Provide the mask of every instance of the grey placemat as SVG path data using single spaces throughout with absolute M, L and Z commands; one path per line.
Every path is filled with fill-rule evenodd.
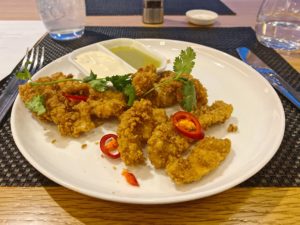
M 143 9 L 143 0 L 86 0 L 86 13 L 88 16 L 97 15 L 142 15 Z M 185 15 L 186 11 L 193 9 L 204 9 L 214 11 L 221 15 L 235 15 L 235 13 L 229 8 L 220 0 L 164 0 L 164 15 Z
M 274 51 L 259 44 L 256 39 L 254 31 L 250 28 L 216 28 L 210 29 L 188 28 L 165 28 L 119 27 L 88 27 L 84 36 L 80 39 L 68 42 L 57 42 L 47 36 L 38 44 L 45 47 L 47 52 L 46 59 L 46 64 L 80 47 L 100 41 L 118 37 L 143 38 L 157 38 L 174 39 L 193 42 L 212 47 L 236 56 L 235 48 L 241 46 L 246 46 L 250 48 L 263 59 L 289 82 L 294 87 L 300 91 L 300 76 L 291 66 Z M 286 116 L 286 129 L 283 141 L 277 153 L 267 165 L 258 173 L 239 186 L 300 186 L 299 168 L 300 162 L 300 116 L 299 111 L 288 101 L 283 96 L 279 95 L 283 104 Z M 10 115 L 8 114 L 1 125 L 0 132 L 0 186 L 26 186 L 55 185 L 54 183 L 42 175 L 37 171 L 26 161 L 17 148 L 12 137 L 9 123 Z M 12 75 L 0 82 L 0 93 L 7 82 L 14 73 Z

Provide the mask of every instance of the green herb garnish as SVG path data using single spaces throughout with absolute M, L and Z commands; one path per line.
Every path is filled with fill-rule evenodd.
M 32 64 L 32 62 L 28 61 L 27 60 L 22 71 L 18 71 L 16 74 L 16 76 L 18 79 L 25 80 L 31 80 L 31 76 L 32 78 L 31 74 L 28 69 L 28 65 Z
M 189 47 L 185 50 L 181 50 L 181 52 L 179 56 L 175 58 L 174 64 L 173 65 L 173 69 L 176 74 L 176 76 L 166 80 L 165 81 L 160 83 L 153 88 L 146 92 L 144 95 L 145 96 L 147 95 L 156 89 L 162 86 L 168 85 L 170 82 L 175 81 L 179 81 L 183 83 L 182 93 L 183 95 L 183 101 L 181 102 L 181 106 L 187 111 L 191 111 L 196 108 L 196 104 L 197 104 L 195 88 L 193 82 L 183 77 L 182 78 L 182 74 L 190 74 L 195 64 L 194 59 L 195 61 L 196 54 L 192 48 L 190 47 Z
M 183 95 L 183 100 L 180 105 L 187 111 L 191 111 L 196 108 L 197 101 L 196 98 L 196 93 L 194 85 L 192 81 L 181 76 L 184 74 L 190 74 L 195 64 L 194 59 L 195 61 L 196 54 L 192 48 L 189 47 L 185 50 L 181 50 L 180 55 L 176 57 L 173 65 L 173 69 L 176 74 L 176 76 L 166 80 L 160 83 L 145 93 L 144 96 L 148 95 L 150 93 L 156 89 L 168 84 L 173 81 L 178 81 L 183 83 L 182 93 Z M 30 82 L 31 86 L 51 85 L 63 82 L 70 81 L 77 81 L 87 83 L 92 86 L 91 87 L 97 91 L 102 92 L 108 89 L 110 82 L 115 89 L 124 93 L 128 98 L 127 106 L 131 106 L 136 98 L 136 95 L 134 87 L 132 84 L 131 74 L 121 75 L 115 75 L 110 77 L 102 78 L 97 78 L 97 75 L 91 71 L 90 75 L 82 79 L 76 79 L 70 78 L 58 80 L 47 82 Z M 17 73 L 17 78 L 21 79 L 25 79 L 31 80 L 31 75 L 27 68 L 30 62 L 26 62 L 24 70 Z
M 89 83 L 89 82 L 97 79 L 97 75 L 91 70 L 90 75 L 85 77 L 86 78 L 83 78 L 82 82 L 85 83 Z
M 44 105 L 44 101 L 45 101 L 43 96 L 39 95 L 38 95 L 36 96 L 35 96 L 29 101 L 25 103 L 25 106 L 30 110 L 33 112 L 37 113 L 38 117 L 39 116 L 46 112 L 46 109 Z
M 181 103 L 181 105 L 186 111 L 191 112 L 191 111 L 196 109 L 197 105 L 197 101 L 195 88 L 193 82 L 190 80 L 186 80 L 188 81 L 182 81 L 183 83 L 183 87 L 182 91 L 183 95 L 183 99 Z
M 123 90 L 123 92 L 128 98 L 127 106 L 128 104 L 128 106 L 132 106 L 135 99 L 136 99 L 136 95 L 134 87 L 132 84 L 128 84 Z
M 70 81 L 76 81 L 84 83 L 88 83 L 93 89 L 99 92 L 103 92 L 108 89 L 110 81 L 112 85 L 116 90 L 123 92 L 128 98 L 128 106 L 132 105 L 134 100 L 136 99 L 135 90 L 131 83 L 131 74 L 121 75 L 116 75 L 109 77 L 101 78 L 97 78 L 97 75 L 92 71 L 91 71 L 89 76 L 87 76 L 82 79 L 67 78 L 65 79 L 57 80 L 46 82 L 30 82 L 29 84 L 33 86 L 53 85 L 55 84 Z M 31 80 L 31 75 L 25 66 L 24 71 L 22 71 L 17 73 L 17 78 L 21 79 L 25 79 Z M 29 61 L 26 65 L 27 66 L 29 63 Z
M 190 74 L 195 64 L 194 59 L 195 61 L 196 54 L 192 48 L 190 47 L 189 47 L 184 51 L 185 50 L 181 50 L 181 52 L 179 56 L 175 58 L 174 64 L 173 65 L 173 69 L 174 71 L 177 75 L 175 79 L 179 78 L 180 75 L 185 74 Z
M 110 81 L 113 85 L 118 91 L 123 91 L 126 86 L 130 84 L 131 84 L 131 74 L 127 74 L 125 75 L 116 75 L 109 77 L 106 78 L 106 80 Z

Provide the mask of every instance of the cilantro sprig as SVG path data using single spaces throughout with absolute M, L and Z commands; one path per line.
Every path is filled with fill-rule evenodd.
M 177 79 L 183 74 L 190 74 L 195 64 L 194 59 L 195 61 L 196 55 L 196 54 L 192 48 L 190 47 L 188 47 L 185 51 L 183 50 L 182 49 L 180 55 L 176 57 L 173 66 L 173 68 L 174 72 L 178 75 L 174 78 Z
M 23 70 L 17 72 L 16 76 L 18 79 L 25 80 L 31 80 L 32 75 L 31 74 L 28 69 L 28 67 L 31 63 L 32 65 L 32 62 L 28 61 L 27 60 L 24 66 Z
M 128 99 L 127 105 L 131 107 L 136 97 L 135 89 L 132 82 L 131 74 L 121 75 L 116 75 L 108 77 L 102 78 L 97 78 L 97 75 L 91 71 L 90 75 L 82 79 L 67 78 L 48 82 L 35 82 L 31 80 L 31 74 L 27 68 L 31 62 L 26 62 L 24 69 L 16 74 L 17 78 L 24 80 L 30 80 L 30 85 L 35 86 L 49 85 L 53 85 L 58 83 L 70 81 L 77 81 L 88 84 L 97 91 L 102 92 L 106 90 L 112 85 L 116 90 L 123 92 Z M 183 85 L 182 89 L 183 99 L 181 106 L 187 111 L 191 111 L 195 109 L 197 104 L 196 93 L 194 85 L 192 81 L 182 76 L 184 74 L 190 74 L 195 64 L 196 53 L 194 51 L 190 46 L 185 50 L 181 50 L 180 55 L 174 59 L 173 69 L 176 74 L 175 76 L 160 83 L 145 93 L 144 96 L 161 87 L 167 85 L 173 81 L 180 81 Z M 35 110 L 34 104 L 35 105 L 41 106 L 44 100 L 40 97 L 32 100 L 32 105 L 28 103 L 31 108 Z M 38 110 L 39 113 L 44 110 Z
M 32 97 L 32 99 L 26 102 L 25 105 L 30 111 L 34 112 L 39 116 L 46 112 L 46 109 L 44 104 L 45 100 L 43 96 L 42 95 L 39 95 Z
M 84 77 L 83 79 L 79 79 L 69 78 L 57 80 L 46 82 L 35 82 L 31 80 L 31 75 L 27 68 L 30 63 L 31 62 L 26 62 L 25 66 L 23 71 L 19 71 L 16 75 L 18 79 L 26 80 L 30 80 L 32 82 L 28 83 L 33 86 L 37 86 L 52 85 L 64 82 L 71 81 L 78 81 L 80 82 L 89 84 L 93 89 L 99 92 L 103 92 L 109 88 L 110 84 L 117 90 L 123 92 L 126 97 L 127 95 L 128 99 L 127 105 L 131 107 L 133 103 L 136 98 L 134 86 L 132 84 L 131 78 L 131 74 L 121 75 L 116 75 L 108 77 L 102 78 L 97 78 L 97 75 L 92 71 L 91 71 L 89 76 Z
M 183 84 L 182 91 L 183 97 L 183 101 L 181 102 L 181 106 L 187 111 L 191 111 L 195 109 L 197 105 L 196 93 L 194 85 L 192 81 L 181 76 L 184 74 L 190 74 L 195 64 L 196 53 L 194 51 L 191 47 L 189 47 L 185 50 L 181 50 L 180 55 L 174 59 L 173 70 L 176 74 L 176 76 L 166 80 L 165 81 L 160 83 L 145 93 L 144 96 L 148 95 L 150 93 L 160 87 L 163 86 L 167 85 L 173 81 L 179 81 Z

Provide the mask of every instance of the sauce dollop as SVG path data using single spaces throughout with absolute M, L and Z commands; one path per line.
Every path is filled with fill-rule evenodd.
M 100 77 L 103 77 L 115 75 L 122 75 L 127 73 L 130 72 L 126 66 L 120 61 L 116 59 L 108 54 L 107 53 L 95 50 L 91 50 L 93 51 L 87 51 L 79 54 L 75 57 L 75 61 L 88 72 L 92 71 Z

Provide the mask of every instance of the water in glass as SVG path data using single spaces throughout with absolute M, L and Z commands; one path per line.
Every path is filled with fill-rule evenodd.
M 61 40 L 61 41 L 74 39 L 82 36 L 84 32 L 85 7 L 85 0 L 37 0 L 37 4 L 40 15 L 51 37 L 57 40 Z
M 276 49 L 289 50 L 296 50 L 300 49 L 300 0 L 264 0 L 262 4 L 257 17 L 256 30 L 257 37 L 260 42 L 266 46 Z

